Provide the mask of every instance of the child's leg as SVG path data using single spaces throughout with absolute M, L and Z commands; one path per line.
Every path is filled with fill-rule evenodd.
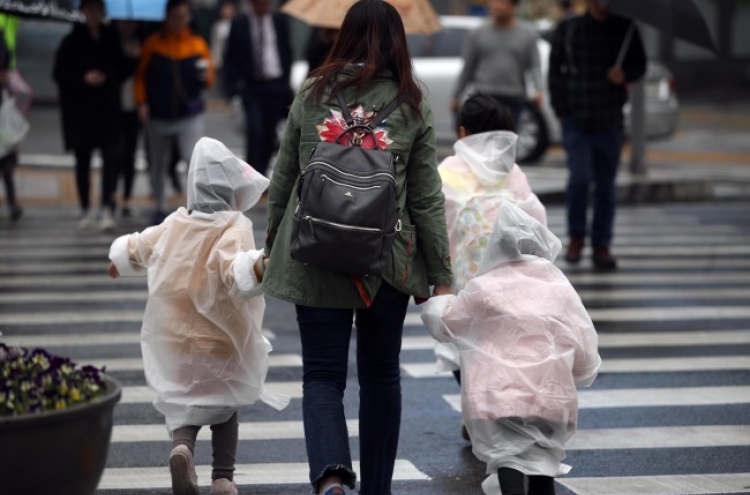
M 169 460 L 170 474 L 171 474 L 173 495 L 199 495 L 193 452 L 200 426 L 184 426 L 174 431 L 172 435 L 173 439 Z
M 191 453 L 195 451 L 195 444 L 200 427 L 201 426 L 184 426 L 174 431 L 173 433 L 172 450 L 179 445 L 187 446 Z
M 502 467 L 498 469 L 498 478 L 502 495 L 525 495 L 524 483 L 525 477 L 523 473 L 514 469 Z
M 528 491 L 529 495 L 555 495 L 554 482 L 554 478 L 546 476 L 529 476 L 529 489 Z
M 227 422 L 215 425 L 211 425 L 213 458 L 212 468 L 212 480 L 216 480 L 222 478 L 232 480 L 235 467 L 235 459 L 238 442 L 238 416 L 236 411 Z

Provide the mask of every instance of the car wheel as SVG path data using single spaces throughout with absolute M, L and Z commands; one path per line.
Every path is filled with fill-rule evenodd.
M 518 129 L 517 162 L 521 164 L 532 164 L 538 162 L 545 154 L 549 145 L 549 133 L 541 111 L 531 102 L 525 102 L 519 118 Z

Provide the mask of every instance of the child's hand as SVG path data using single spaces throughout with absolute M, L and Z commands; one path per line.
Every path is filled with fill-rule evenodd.
M 115 279 L 119 277 L 119 272 L 116 266 L 113 262 L 110 262 L 109 266 L 108 267 L 108 274 L 111 278 Z

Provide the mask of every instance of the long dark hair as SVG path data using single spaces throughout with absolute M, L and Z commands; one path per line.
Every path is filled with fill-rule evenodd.
M 335 81 L 335 75 L 348 65 L 357 64 L 361 66 L 353 76 L 334 82 L 333 91 L 337 92 L 351 86 L 356 86 L 371 82 L 378 74 L 389 70 L 397 84 L 404 102 L 410 106 L 414 114 L 419 114 L 422 97 L 422 92 L 414 76 L 403 23 L 399 14 L 393 6 L 382 0 L 357 0 L 347 13 L 336 41 L 323 65 L 310 75 L 317 78 L 313 85 L 309 97 L 319 103 L 331 81 Z

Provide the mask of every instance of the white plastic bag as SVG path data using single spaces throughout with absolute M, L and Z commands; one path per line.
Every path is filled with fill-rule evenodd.
M 0 105 L 0 156 L 4 156 L 11 152 L 25 137 L 30 128 L 29 122 L 17 106 L 15 98 L 4 91 L 2 105 Z

